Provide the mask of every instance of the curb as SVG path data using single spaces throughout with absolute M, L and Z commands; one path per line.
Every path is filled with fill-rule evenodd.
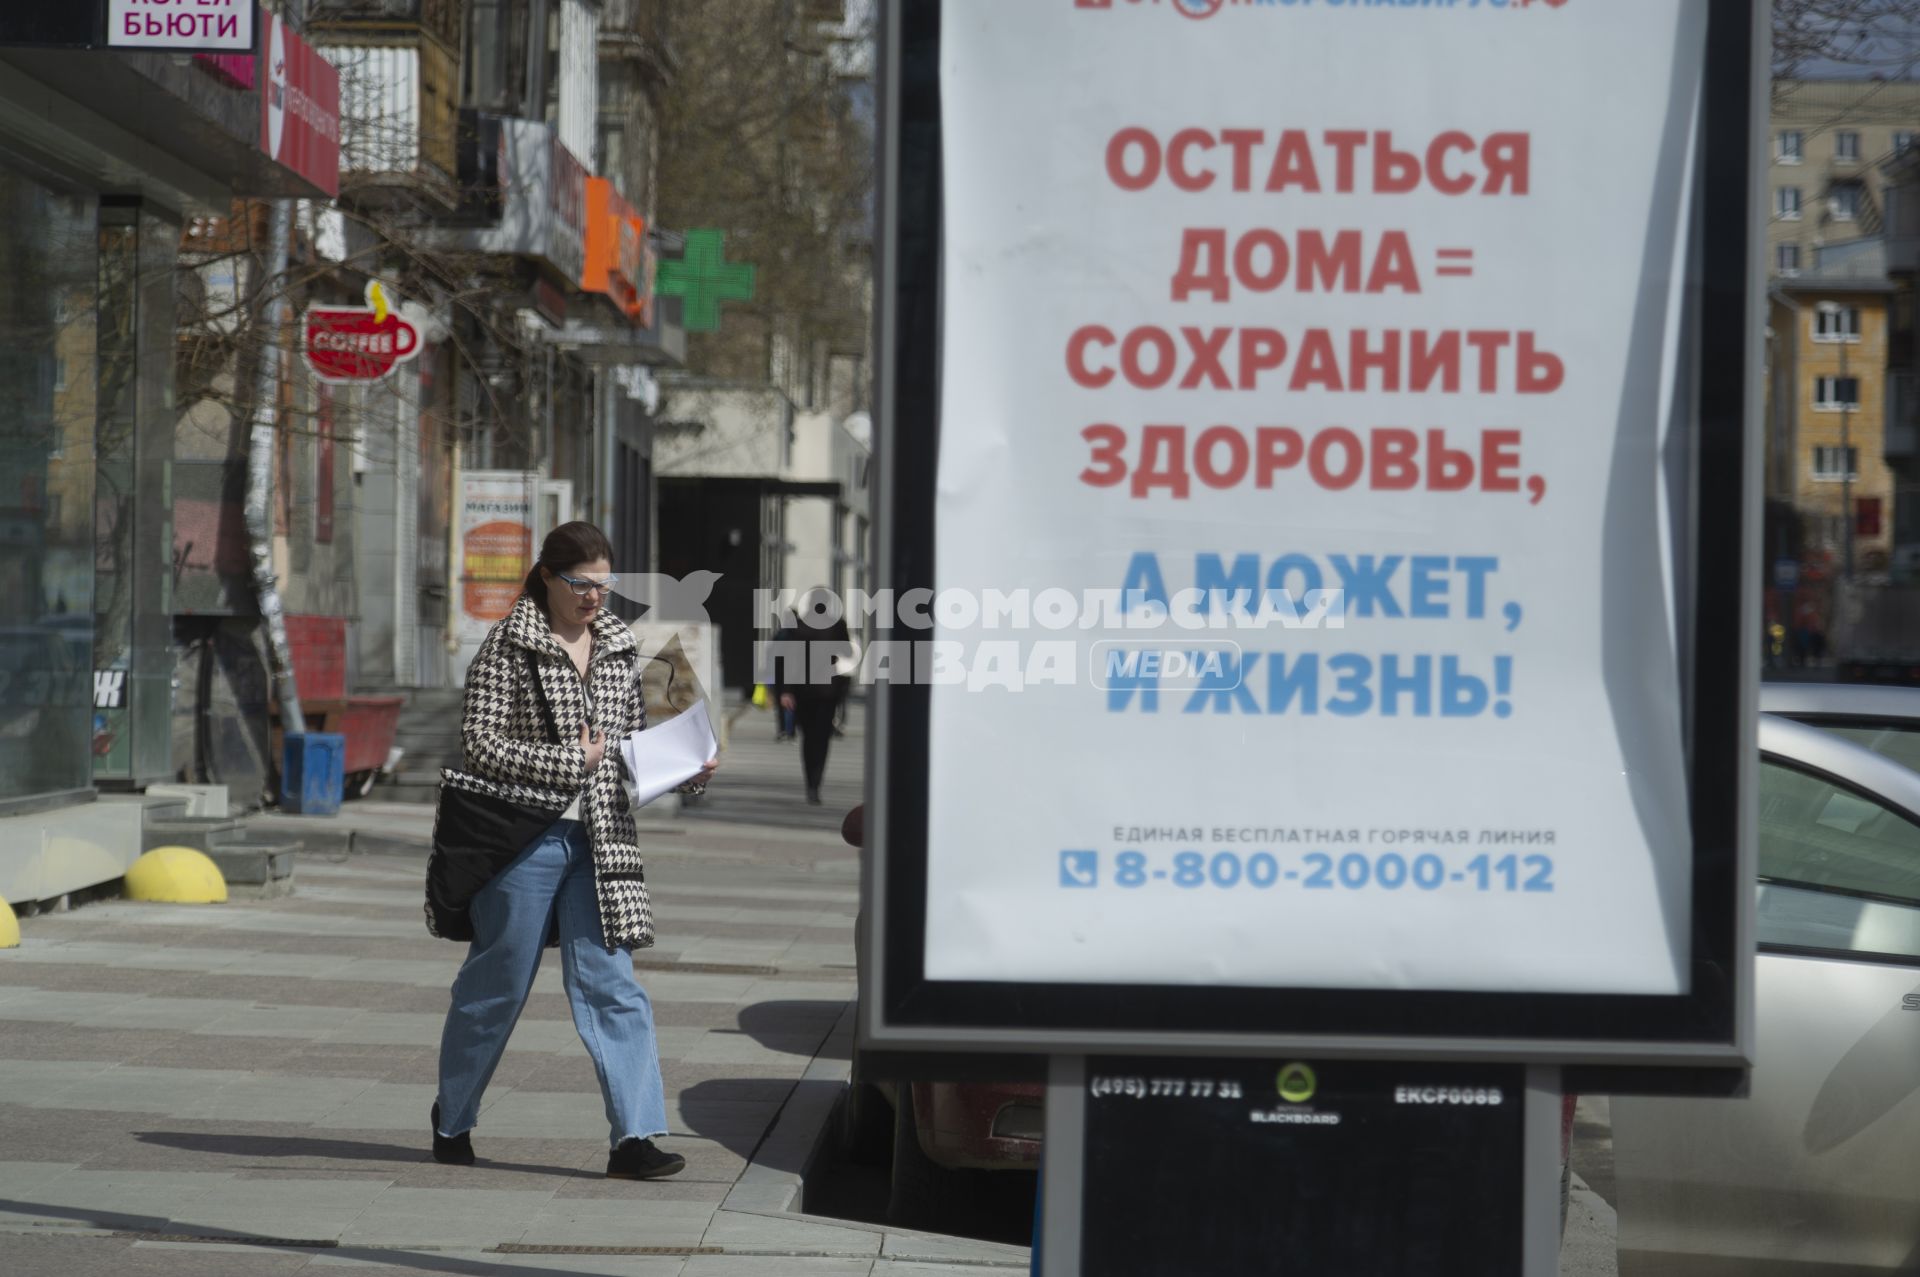
M 820 1139 L 850 1078 L 857 1004 L 849 1000 L 740 1177 L 715 1212 L 750 1215 L 835 1228 L 881 1238 L 878 1255 L 864 1248 L 848 1252 L 893 1262 L 927 1262 L 1027 1272 L 1031 1262 L 1028 1248 L 805 1213 L 792 1209 L 815 1162 Z M 751 1249 L 727 1247 L 727 1254 L 752 1254 Z M 782 1165 L 800 1166 L 798 1171 L 778 1169 Z

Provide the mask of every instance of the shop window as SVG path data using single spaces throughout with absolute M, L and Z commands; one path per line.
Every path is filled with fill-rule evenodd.
M 0 504 L 7 532 L 0 540 L 0 597 L 7 599 L 7 616 L 0 623 L 0 804 L 84 788 L 91 782 L 95 472 L 92 451 L 97 416 L 95 365 L 98 256 L 96 212 L 92 199 L 59 193 L 0 165 L 0 328 Z

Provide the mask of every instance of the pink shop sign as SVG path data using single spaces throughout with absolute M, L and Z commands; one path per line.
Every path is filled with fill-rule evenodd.
M 195 63 L 201 70 L 231 87 L 251 91 L 256 86 L 256 58 L 251 54 L 203 54 L 195 54 Z

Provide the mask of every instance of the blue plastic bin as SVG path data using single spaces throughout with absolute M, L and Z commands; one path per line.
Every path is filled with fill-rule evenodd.
M 287 734 L 284 739 L 280 803 L 282 810 L 294 814 L 331 816 L 339 813 L 344 796 L 345 735 L 340 733 L 309 732 Z

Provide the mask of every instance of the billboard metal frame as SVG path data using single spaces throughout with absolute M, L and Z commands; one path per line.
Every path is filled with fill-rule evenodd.
M 1672 996 L 927 980 L 923 965 L 927 913 L 930 687 L 880 681 L 871 688 L 859 1031 L 863 1048 L 881 1052 L 1075 1055 L 1113 1051 L 1175 1055 L 1312 1054 L 1327 1058 L 1478 1059 L 1618 1067 L 1741 1069 L 1751 1058 L 1754 882 L 1760 487 L 1760 404 L 1753 373 L 1761 364 L 1763 170 L 1753 147 L 1766 122 L 1766 8 L 1749 0 L 1711 0 L 1687 258 L 1690 323 L 1681 341 L 1694 394 L 1679 590 L 1680 686 L 1693 852 L 1689 991 Z M 876 332 L 877 590 L 933 587 L 941 348 L 942 161 L 939 65 L 942 0 L 886 0 L 882 3 Z

